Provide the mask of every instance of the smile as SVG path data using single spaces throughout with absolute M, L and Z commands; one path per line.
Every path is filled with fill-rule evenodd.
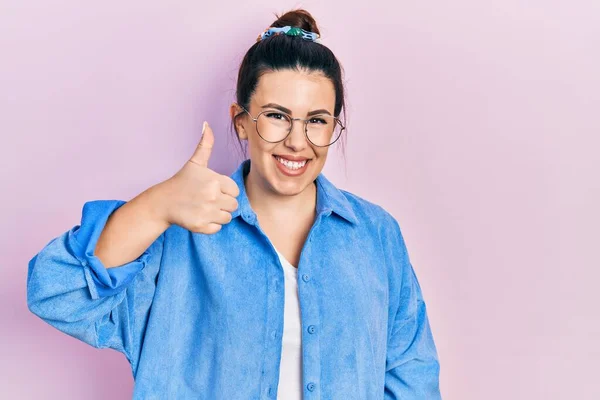
M 280 163 L 284 165 L 288 168 L 293 170 L 297 170 L 305 166 L 305 164 L 309 161 L 307 160 L 306 160 L 299 162 L 290 161 L 277 156 L 274 156 Z
M 287 160 L 275 155 L 272 156 L 276 161 L 278 168 L 284 175 L 291 176 L 298 176 L 303 174 L 306 171 L 308 163 L 312 160 L 308 159 L 301 161 L 291 161 Z

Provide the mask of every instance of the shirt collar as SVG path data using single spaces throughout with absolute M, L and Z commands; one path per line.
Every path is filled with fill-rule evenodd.
M 323 214 L 328 215 L 333 212 L 350 222 L 356 224 L 357 218 L 350 203 L 344 194 L 329 181 L 321 171 L 315 180 L 317 184 L 317 201 L 316 208 L 317 214 Z M 256 220 L 256 215 L 250 205 L 245 188 L 244 179 L 247 175 L 250 169 L 250 159 L 245 159 L 230 176 L 236 183 L 240 192 L 237 198 L 238 203 L 238 207 L 232 214 L 232 219 L 241 215 L 244 220 L 250 224 L 254 224 Z

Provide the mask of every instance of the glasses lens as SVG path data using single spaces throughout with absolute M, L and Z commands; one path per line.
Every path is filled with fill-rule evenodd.
M 287 135 L 290 130 L 291 125 L 291 121 L 287 115 L 274 111 L 267 111 L 259 115 L 257 122 L 257 129 L 260 136 L 265 140 L 271 142 L 277 142 L 283 140 Z
M 328 115 L 317 115 L 310 118 L 307 124 L 307 135 L 309 140 L 314 144 L 318 146 L 328 146 L 335 142 L 339 137 L 341 135 L 342 129 L 341 125 L 337 123 L 336 119 L 332 116 Z
M 337 141 L 341 134 L 342 128 L 333 116 L 327 115 L 318 115 L 310 117 L 307 123 L 307 135 L 309 140 L 314 144 L 318 146 L 327 146 Z M 271 142 L 278 142 L 284 139 L 290 131 L 292 123 L 290 117 L 285 114 L 275 111 L 267 111 L 259 115 L 257 122 L 257 127 L 259 135 L 265 140 Z

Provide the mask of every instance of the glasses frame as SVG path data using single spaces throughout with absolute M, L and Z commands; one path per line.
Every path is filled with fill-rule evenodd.
M 262 111 L 255 117 L 244 107 L 238 104 L 240 108 L 249 115 L 256 125 L 256 129 L 260 137 L 265 141 L 269 143 L 278 143 L 283 141 L 289 136 L 293 129 L 294 121 L 304 121 L 304 130 L 305 136 L 309 142 L 318 147 L 328 147 L 338 141 L 341 137 L 343 132 L 346 128 L 338 118 L 333 116 L 328 115 L 328 117 L 332 117 L 336 123 L 340 125 L 341 129 L 338 137 L 331 143 L 327 145 L 318 145 L 311 141 L 308 135 L 308 122 L 316 116 L 311 116 L 309 119 L 295 118 L 284 112 L 278 109 L 277 112 L 287 117 L 291 121 L 290 128 L 288 132 L 284 138 L 278 141 L 270 141 L 265 139 L 260 133 L 258 129 L 258 119 L 263 113 L 272 112 L 277 109 L 271 109 Z M 241 113 L 236 115 L 236 119 L 241 114 Z

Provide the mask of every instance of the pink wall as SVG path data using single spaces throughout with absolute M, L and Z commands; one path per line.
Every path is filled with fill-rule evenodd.
M 126 359 L 113 350 L 97 350 L 59 332 L 28 312 L 25 301 L 26 262 L 51 239 L 78 223 L 84 201 L 97 198 L 129 198 L 175 172 L 190 155 L 199 138 L 202 120 L 209 119 L 218 138 L 212 168 L 229 174 L 237 164 L 228 131 L 227 105 L 232 101 L 237 65 L 246 50 L 277 13 L 297 5 L 305 6 L 321 23 L 324 42 L 341 58 L 347 73 L 350 119 L 346 168 L 334 149 L 325 171 L 335 183 L 385 207 L 399 219 L 426 298 L 442 364 L 442 389 L 445 400 L 600 399 L 600 343 L 598 238 L 600 191 L 600 1 L 457 0 L 450 2 L 369 1 L 367 10 L 350 7 L 346 1 L 277 1 L 229 2 L 155 1 L 105 2 L 4 0 L 0 17 L 0 145 L 2 201 L 0 240 L 0 398 L 130 399 L 133 383 Z

